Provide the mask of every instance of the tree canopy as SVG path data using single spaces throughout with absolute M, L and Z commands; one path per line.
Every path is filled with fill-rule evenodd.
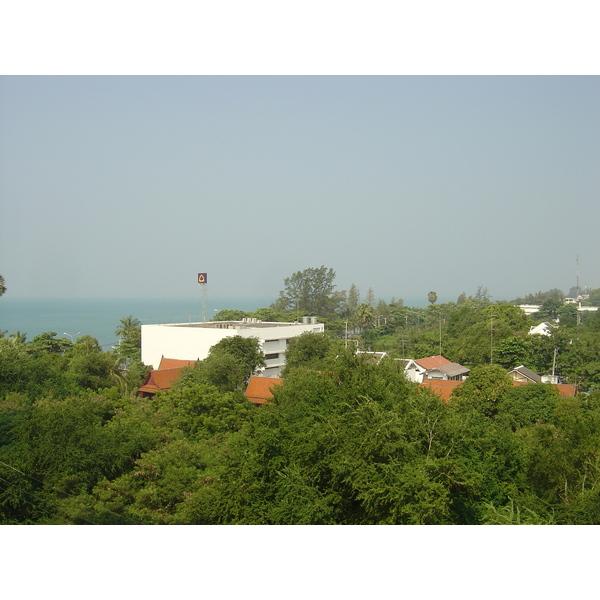
M 333 316 L 340 307 L 345 297 L 344 293 L 335 291 L 335 286 L 334 282 L 336 274 L 333 269 L 322 266 L 318 268 L 310 268 L 296 272 L 289 277 L 284 279 L 284 288 L 280 293 L 278 299 L 272 304 L 273 309 L 296 313 L 297 316 L 312 315 L 324 317 Z

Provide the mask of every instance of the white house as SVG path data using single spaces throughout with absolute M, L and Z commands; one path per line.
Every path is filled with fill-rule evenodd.
M 552 328 L 558 327 L 549 322 L 543 322 L 538 325 L 530 327 L 529 335 L 537 335 L 552 336 Z
M 406 359 L 405 370 L 406 377 L 411 381 L 418 383 L 422 383 L 424 379 L 434 379 L 464 381 L 471 370 L 457 363 L 452 362 L 440 355 L 419 359 Z
M 303 323 L 291 322 L 286 323 L 272 322 L 263 322 L 256 319 L 245 319 L 241 321 L 225 321 L 190 323 L 141 325 L 141 361 L 157 370 L 162 357 L 183 360 L 202 360 L 208 356 L 210 348 L 224 338 L 238 335 L 244 337 L 254 337 L 258 339 L 265 357 L 266 366 L 261 376 L 278 378 L 285 363 L 285 353 L 288 339 L 298 336 L 306 332 L 315 333 L 324 333 L 324 324 L 318 323 L 316 317 L 303 317 Z

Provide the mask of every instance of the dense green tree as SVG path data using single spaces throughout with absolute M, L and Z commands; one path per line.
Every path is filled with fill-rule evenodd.
M 557 405 L 559 401 L 559 396 L 555 387 L 549 384 L 542 383 L 532 384 L 520 386 L 514 386 L 506 391 L 499 399 L 497 418 L 505 425 L 515 430 L 538 423 L 551 423 Z
M 496 348 L 494 354 L 495 362 L 504 368 L 509 370 L 521 365 L 526 366 L 535 370 L 530 360 L 532 348 L 531 337 L 511 336 L 501 341 Z
M 394 523 L 431 524 L 477 522 L 477 504 L 485 493 L 486 501 L 506 501 L 501 475 L 514 476 L 515 464 L 510 447 L 497 436 L 488 434 L 482 425 L 473 435 L 467 428 L 467 416 L 453 411 L 434 394 L 417 388 L 405 380 L 401 367 L 392 359 L 371 365 L 352 353 L 342 353 L 330 362 L 326 372 L 291 370 L 283 386 L 275 389 L 275 405 L 258 411 L 255 418 L 229 440 L 227 454 L 231 458 L 223 468 L 210 505 L 217 523 L 334 523 L 357 524 Z
M 265 366 L 264 357 L 258 339 L 253 337 L 231 336 L 223 339 L 210 348 L 209 355 L 215 357 L 226 355 L 232 356 L 242 367 L 245 379 L 256 374 Z
M 241 336 L 233 336 L 225 338 L 212 347 L 207 358 L 196 363 L 195 367 L 182 378 L 185 381 L 190 380 L 214 386 L 222 392 L 244 389 L 250 377 L 258 373 L 266 364 L 257 338 L 245 338 Z
M 0 398 L 10 392 L 24 392 L 28 384 L 29 372 L 28 367 L 32 357 L 27 353 L 25 345 L 19 344 L 14 344 L 9 338 L 1 337 L 0 340 Z
M 559 311 L 563 306 L 563 301 L 557 298 L 553 297 L 547 297 L 543 302 L 539 311 L 534 315 L 540 320 L 555 320 L 559 315 Z
M 272 307 L 262 307 L 264 308 L 259 308 L 252 312 L 248 314 L 249 317 L 253 317 L 265 322 L 286 322 L 290 320 L 290 315 L 283 312 L 274 310 Z
M 197 380 L 213 386 L 222 392 L 231 391 L 238 389 L 243 389 L 247 384 L 249 378 L 247 369 L 245 369 L 243 364 L 231 354 L 218 352 L 209 355 L 206 359 L 196 364 L 194 371 Z
M 365 298 L 364 302 L 369 306 L 374 309 L 375 301 L 375 295 L 374 291 L 370 286 L 365 296 Z
M 248 317 L 248 313 L 246 311 L 230 309 L 220 309 L 214 316 L 212 320 L 215 321 L 240 321 L 244 318 Z
M 0 277 L 0 296 L 2 296 L 6 291 L 5 281 L 3 276 L 1 274 Z
M 275 310 L 293 312 L 299 316 L 306 315 L 314 315 L 324 317 L 335 315 L 343 300 L 344 294 L 335 290 L 334 280 L 336 275 L 333 269 L 322 266 L 318 268 L 309 268 L 295 273 L 284 280 L 284 288 L 272 306 Z
M 33 353 L 42 352 L 55 353 L 62 354 L 72 347 L 72 342 L 65 338 L 56 338 L 57 332 L 44 332 L 34 337 L 27 347 L 29 352 Z
M 334 344 L 330 338 L 323 334 L 306 332 L 301 335 L 288 340 L 286 351 L 286 366 L 283 375 L 291 369 L 301 366 L 307 368 L 318 369 L 322 367 L 322 363 Z
M 544 292 L 540 291 L 535 294 L 531 293 L 523 297 L 518 298 L 512 301 L 513 304 L 541 304 L 547 299 L 554 299 L 558 300 L 562 303 L 565 297 L 564 293 L 559 288 L 554 288 Z
M 360 303 L 360 291 L 358 287 L 353 283 L 352 283 L 347 293 L 344 303 L 342 312 L 344 317 L 349 317 L 353 315 L 357 310 Z
M 452 396 L 453 404 L 462 410 L 474 410 L 486 417 L 493 417 L 498 413 L 500 401 L 513 386 L 513 382 L 504 369 L 498 365 L 481 365 L 473 369 L 464 383 L 453 391 Z
M 589 296 L 588 300 L 584 303 L 585 305 L 594 306 L 600 306 L 600 288 L 596 288 L 589 291 Z
M 115 383 L 114 376 L 114 370 L 115 360 L 114 356 L 108 353 L 104 353 L 96 338 L 86 335 L 78 339 L 69 350 L 69 363 L 66 375 L 80 388 L 94 390 L 109 387 Z

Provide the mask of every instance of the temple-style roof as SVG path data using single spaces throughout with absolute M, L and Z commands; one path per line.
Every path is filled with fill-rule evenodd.
M 151 370 L 148 374 L 142 385 L 137 391 L 143 396 L 152 395 L 159 391 L 171 389 L 174 382 L 180 378 L 183 367 L 174 368 Z
M 158 370 L 186 367 L 185 366 L 193 367 L 197 361 L 191 360 L 182 360 L 178 359 L 166 358 L 163 356 L 159 365 Z

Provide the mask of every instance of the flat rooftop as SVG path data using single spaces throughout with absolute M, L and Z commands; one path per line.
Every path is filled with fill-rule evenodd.
M 173 327 L 199 328 L 216 329 L 242 329 L 265 328 L 274 328 L 286 326 L 303 325 L 307 325 L 307 323 L 296 322 L 266 322 L 258 320 L 249 320 L 247 321 L 221 321 L 199 322 L 172 323 L 158 324 L 162 326 Z M 319 323 L 308 323 L 314 325 Z

